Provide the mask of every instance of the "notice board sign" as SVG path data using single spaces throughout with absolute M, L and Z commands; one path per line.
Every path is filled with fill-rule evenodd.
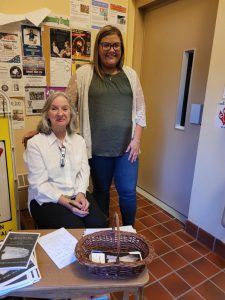
M 6 112 L 6 114 L 0 114 L 0 240 L 3 240 L 9 231 L 13 231 L 17 229 L 17 213 L 15 195 L 14 178 L 13 165 L 12 152 L 12 148 L 10 136 L 10 123 L 9 116 Z

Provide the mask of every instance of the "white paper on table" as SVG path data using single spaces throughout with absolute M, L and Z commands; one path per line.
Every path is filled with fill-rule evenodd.
M 112 230 L 112 228 L 90 228 L 92 229 L 87 229 L 84 231 L 84 235 L 91 234 L 95 232 L 108 230 Z M 118 227 L 120 228 L 120 231 L 124 231 L 129 232 L 136 233 L 136 230 L 130 225 L 126 225 L 128 226 L 122 226 Z
M 76 238 L 72 235 L 64 228 L 60 228 L 60 229 L 54 231 L 50 233 L 40 237 L 38 240 L 38 242 L 53 261 L 57 266 L 60 269 L 70 264 L 76 260 L 75 254 L 74 253 L 75 247 L 77 243 L 78 242 Z

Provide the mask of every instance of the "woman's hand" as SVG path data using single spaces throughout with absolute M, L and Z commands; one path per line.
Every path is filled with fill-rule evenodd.
M 82 193 L 78 193 L 76 196 L 75 200 L 73 200 L 77 202 L 80 209 L 80 210 L 84 211 L 88 211 L 89 205 L 89 203 L 87 199 L 86 199 L 84 194 Z
M 139 154 L 140 148 L 140 141 L 138 140 L 132 139 L 126 150 L 126 152 L 130 152 L 129 155 L 128 159 L 129 159 L 132 163 L 136 161 Z
M 75 199 L 73 200 L 70 199 L 65 196 L 61 195 L 58 201 L 58 203 L 68 208 L 71 212 L 80 217 L 86 217 L 89 213 L 88 206 L 89 208 L 89 203 L 87 199 L 85 198 L 84 194 L 80 193 L 79 193 Z

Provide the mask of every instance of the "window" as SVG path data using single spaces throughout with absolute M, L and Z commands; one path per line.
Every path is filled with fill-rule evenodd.
M 188 51 L 184 51 L 183 58 L 180 84 L 178 102 L 178 106 L 176 118 L 176 128 L 180 129 L 184 129 L 185 125 L 186 116 L 188 100 L 190 84 L 191 80 L 192 71 L 194 55 L 194 50 L 186 50 Z

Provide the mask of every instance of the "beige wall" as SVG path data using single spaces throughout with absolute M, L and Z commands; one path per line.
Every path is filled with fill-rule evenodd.
M 70 1 L 68 0 L 59 1 L 55 0 L 4 0 L 6 1 L 0 0 L 0 13 L 13 14 L 20 14 L 25 13 L 42 8 L 49 8 L 52 12 L 56 14 L 65 16 L 69 16 L 70 12 Z M 16 166 L 17 174 L 26 173 L 26 168 L 25 168 L 22 155 L 24 151 L 24 148 L 22 142 L 22 136 L 28 131 L 35 129 L 38 122 L 39 118 L 38 116 L 26 116 L 25 124 L 26 128 L 23 130 L 15 130 L 14 133 L 15 146 Z M 127 33 L 125 37 L 125 45 L 126 49 L 125 64 L 132 66 L 133 42 L 134 13 L 134 8 L 133 1 L 129 0 L 115 0 L 109 2 L 112 3 L 119 4 L 128 7 L 128 20 Z M 13 27 L 13 24 L 2 27 L 0 25 L 0 30 L 3 29 L 7 30 L 7 28 Z M 96 35 L 96 31 L 92 29 L 93 37 Z M 19 26 L 19 24 L 16 25 Z
M 225 0 L 219 0 L 219 4 L 217 12 L 217 16 L 212 49 L 211 53 L 210 64 L 207 82 L 205 98 L 204 108 L 197 154 L 190 204 L 188 219 L 195 224 L 207 232 L 211 234 L 225 243 L 225 229 L 221 223 L 223 213 L 225 205 L 225 184 L 224 161 L 225 137 L 225 129 L 216 128 L 215 123 L 218 102 L 221 100 L 225 86 L 225 61 L 224 57 L 225 49 Z M 135 25 L 135 31 L 134 36 L 138 35 L 136 40 L 138 40 L 142 43 L 144 32 L 142 32 L 142 26 L 141 11 L 136 8 Z M 137 57 L 140 57 L 140 49 L 138 55 L 138 48 L 134 43 L 134 67 L 141 70 L 141 57 L 138 61 Z M 140 7 L 154 1 L 146 0 L 136 0 L 137 7 Z M 196 0 L 196 5 L 199 3 Z
M 144 13 L 144 44 L 142 58 L 141 78 L 144 91 L 147 110 L 147 128 L 143 131 L 142 146 L 142 153 L 140 157 L 140 168 L 138 186 L 177 211 L 186 217 L 188 213 L 194 170 L 200 127 L 189 123 L 192 103 L 203 103 L 204 101 L 214 29 L 217 7 L 217 0 L 199 0 L 196 6 L 196 0 L 180 0 L 152 9 L 146 9 Z M 183 130 L 175 128 L 182 64 L 183 51 L 195 49 L 193 70 L 187 106 L 186 122 Z M 134 59 L 139 58 L 135 55 Z
M 225 61 L 224 57 L 225 49 L 225 0 L 219 0 L 216 25 L 215 29 L 213 47 L 212 49 L 208 80 L 206 91 L 204 110 L 196 162 L 189 213 L 189 220 L 225 243 L 225 228 L 221 225 L 222 216 L 225 205 L 225 183 L 224 160 L 225 138 L 225 129 L 216 128 L 215 124 L 215 120 L 217 113 L 218 102 L 222 99 L 223 92 L 225 87 Z

